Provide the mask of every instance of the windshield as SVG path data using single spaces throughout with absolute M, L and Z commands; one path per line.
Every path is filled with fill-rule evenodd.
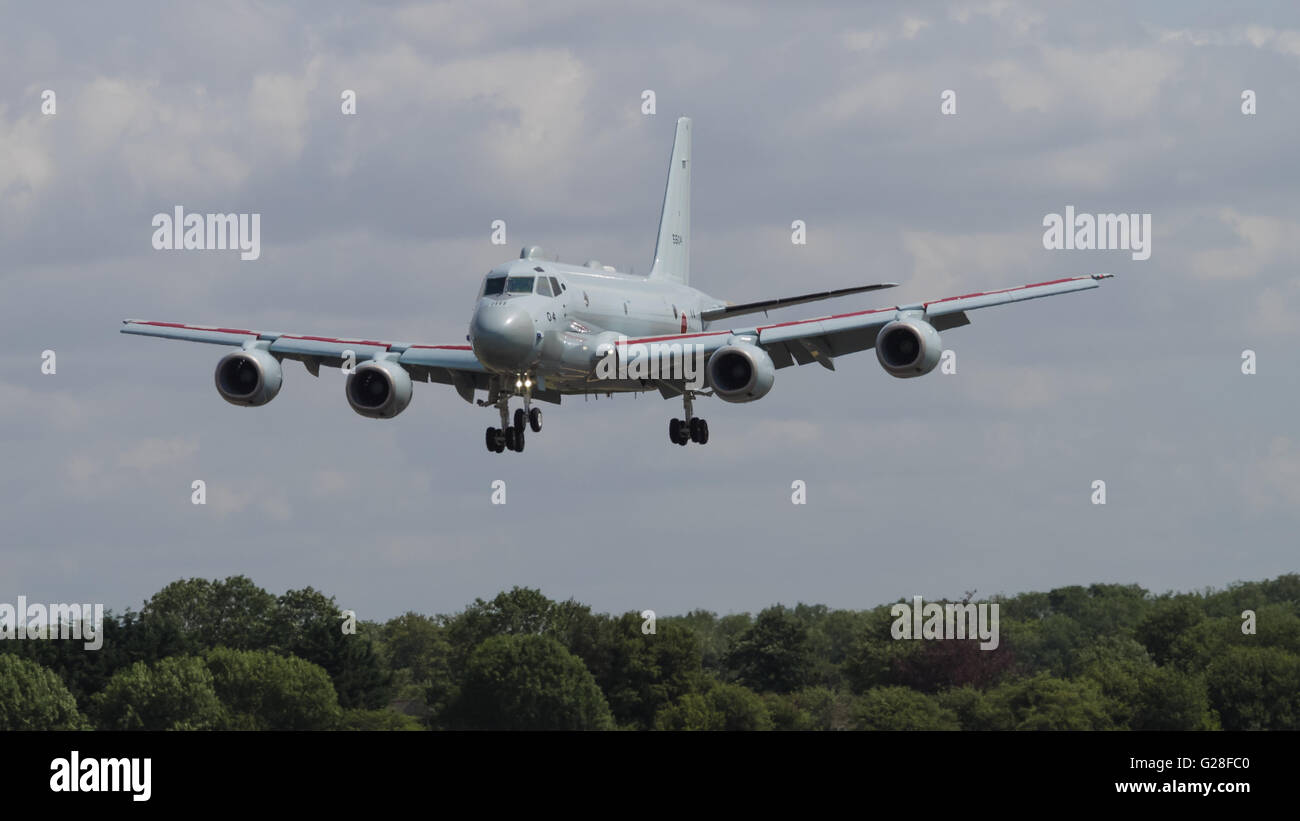
M 485 280 L 483 294 L 485 296 L 499 295 L 503 292 L 506 280 L 506 277 L 490 277 Z
M 513 294 L 528 294 L 533 292 L 534 282 L 535 277 L 529 276 L 515 277 L 513 276 L 508 278 L 507 287 L 507 292 Z

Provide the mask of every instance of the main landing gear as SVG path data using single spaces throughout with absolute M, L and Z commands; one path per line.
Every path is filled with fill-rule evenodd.
M 481 406 L 495 404 L 500 414 L 501 428 L 491 427 L 486 429 L 485 440 L 487 449 L 491 452 L 500 453 L 507 449 L 516 452 L 523 452 L 525 443 L 525 432 L 529 427 L 535 434 L 542 430 L 542 414 L 539 408 L 531 407 L 531 392 L 532 380 L 528 377 L 521 377 L 515 381 L 523 399 L 524 407 L 515 410 L 512 425 L 508 406 L 512 394 L 500 389 L 495 392 L 495 397 L 486 402 L 479 401 Z
M 708 443 L 709 431 L 706 420 L 693 416 L 693 397 L 691 391 L 686 391 L 683 395 L 686 419 L 671 419 L 669 425 L 669 432 L 670 440 L 679 445 L 684 446 L 689 442 L 695 442 L 702 445 Z

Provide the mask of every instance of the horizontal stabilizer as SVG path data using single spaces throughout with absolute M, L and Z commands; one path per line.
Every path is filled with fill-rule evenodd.
M 762 312 L 779 308 L 888 288 L 896 287 L 897 283 L 883 283 L 845 288 L 807 294 L 798 296 L 731 305 L 711 309 L 701 312 L 702 319 L 708 321 L 726 317 Z

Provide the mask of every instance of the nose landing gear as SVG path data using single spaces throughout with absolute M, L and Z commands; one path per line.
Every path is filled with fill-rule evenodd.
M 485 440 L 489 452 L 499 453 L 508 450 L 521 453 L 524 449 L 526 428 L 531 428 L 534 433 L 540 432 L 542 427 L 542 416 L 540 408 L 531 407 L 531 389 L 533 382 L 529 375 L 520 375 L 515 381 L 516 390 L 523 399 L 523 408 L 515 410 L 512 421 L 509 411 L 509 400 L 513 394 L 504 389 L 505 379 L 501 380 L 501 385 L 494 388 L 487 401 L 479 401 L 480 406 L 495 405 L 499 411 L 501 422 L 501 428 L 491 427 L 487 428 Z

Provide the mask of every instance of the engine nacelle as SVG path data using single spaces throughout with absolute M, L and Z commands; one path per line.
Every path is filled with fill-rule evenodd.
M 875 348 L 878 360 L 887 373 L 898 378 L 911 378 L 926 374 L 936 367 L 942 354 L 941 340 L 938 331 L 923 319 L 905 319 L 891 322 L 882 328 L 876 337 Z
M 761 398 L 769 392 L 775 380 L 775 366 L 766 351 L 759 347 L 748 343 L 738 343 L 725 346 L 712 354 L 707 367 L 709 381 L 717 396 L 727 402 L 736 403 L 750 402 Z
M 280 361 L 266 351 L 254 348 L 232 352 L 219 361 L 214 374 L 214 381 L 219 394 L 229 403 L 241 406 L 261 406 L 271 401 L 278 393 L 282 385 L 283 373 Z
M 356 366 L 347 378 L 345 389 L 348 401 L 354 411 L 363 416 L 374 418 L 392 418 L 401 412 L 409 405 L 412 394 L 412 383 L 409 373 L 398 363 L 388 360 L 371 360 Z

